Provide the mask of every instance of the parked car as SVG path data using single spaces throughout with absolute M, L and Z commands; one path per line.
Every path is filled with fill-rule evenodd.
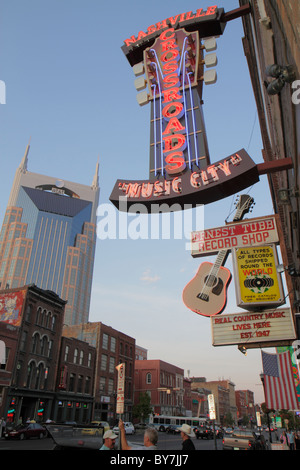
M 82 434 L 95 435 L 95 436 L 99 435 L 103 435 L 106 431 L 110 429 L 108 422 L 104 421 L 92 421 L 91 423 L 85 426 L 82 430 Z
M 170 425 L 166 427 L 166 433 L 175 434 L 180 433 L 179 429 L 177 429 L 179 428 L 173 425 Z
M 133 434 L 135 433 L 135 429 L 132 423 L 130 422 L 124 422 L 125 432 L 125 434 Z M 119 432 L 119 427 L 117 426 L 116 425 L 113 429 L 114 432 L 117 433 Z
M 197 439 L 201 438 L 202 439 L 213 439 L 214 435 L 213 436 L 213 432 L 209 427 L 205 426 L 201 426 L 194 428 L 194 432 Z
M 28 439 L 34 437 L 41 438 L 39 439 L 46 437 L 47 435 L 47 431 L 44 427 L 37 423 L 30 423 L 26 424 L 21 424 L 19 425 L 15 428 L 7 431 L 4 435 L 5 439 L 10 439 L 17 438 L 21 440 L 24 439 Z

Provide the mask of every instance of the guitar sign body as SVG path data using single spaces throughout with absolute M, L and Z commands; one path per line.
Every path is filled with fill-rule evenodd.
M 222 313 L 226 306 L 227 302 L 227 290 L 232 278 L 230 271 L 224 266 L 230 250 L 221 250 L 218 254 L 215 263 L 203 262 L 200 266 L 195 276 L 185 287 L 182 294 L 182 298 L 185 305 L 190 309 L 196 313 L 205 316 L 213 316 Z M 237 211 L 233 221 L 241 220 L 244 214 L 248 212 L 253 203 L 253 199 L 249 196 L 242 194 L 237 205 Z
M 221 265 L 221 259 L 228 253 L 221 251 L 218 256 L 215 264 L 207 262 L 201 264 L 194 278 L 186 286 L 183 291 L 182 298 L 186 306 L 196 313 L 206 316 L 212 316 L 220 313 L 225 309 L 227 302 L 227 290 L 232 277 L 230 271 Z

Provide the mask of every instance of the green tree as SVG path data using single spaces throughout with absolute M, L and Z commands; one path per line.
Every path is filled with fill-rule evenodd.
M 145 422 L 145 421 L 152 412 L 151 401 L 149 394 L 145 392 L 139 395 L 139 401 L 137 404 L 133 406 L 133 416 L 134 418 L 138 418 L 141 422 Z

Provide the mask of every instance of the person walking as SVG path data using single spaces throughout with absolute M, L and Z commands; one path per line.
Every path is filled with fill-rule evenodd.
M 179 428 L 180 434 L 181 432 L 182 444 L 182 449 L 183 451 L 190 450 L 195 450 L 195 448 L 194 444 L 191 439 L 194 435 L 190 426 L 186 424 L 183 424 L 182 427 Z
M 295 433 L 291 430 L 289 430 L 287 434 L 288 442 L 288 443 L 290 450 L 295 450 Z

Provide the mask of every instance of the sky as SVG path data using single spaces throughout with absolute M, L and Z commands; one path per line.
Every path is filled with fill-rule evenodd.
M 212 4 L 203 1 L 155 0 L 145 8 L 138 0 L 106 2 L 101 0 L 0 0 L 0 79 L 6 86 L 5 104 L 0 104 L 0 224 L 2 222 L 15 172 L 30 141 L 28 170 L 34 172 L 88 185 L 92 182 L 98 158 L 100 193 L 98 225 L 101 230 L 108 220 L 107 233 L 98 230 L 90 315 L 89 321 L 100 321 L 136 339 L 136 344 L 147 349 L 149 359 L 160 359 L 184 369 L 185 376 L 204 376 L 208 380 L 230 379 L 236 388 L 252 390 L 257 403 L 264 401 L 259 375 L 262 371 L 260 349 L 251 349 L 245 357 L 235 346 L 213 347 L 210 320 L 191 311 L 182 302 L 182 290 L 194 276 L 202 261 L 214 262 L 214 257 L 193 259 L 187 247 L 190 231 L 185 228 L 183 237 L 176 239 L 173 231 L 165 240 L 162 231 L 158 239 L 151 238 L 151 225 L 163 222 L 145 215 L 142 228 L 138 216 L 124 217 L 109 203 L 109 197 L 117 179 L 148 179 L 150 105 L 141 107 L 137 103 L 133 72 L 121 48 L 125 39 L 170 16 L 200 8 L 206 9 Z M 228 23 L 222 36 L 217 39 L 217 84 L 204 86 L 204 116 L 211 162 L 218 161 L 244 147 L 256 164 L 262 162 L 262 144 L 254 97 L 242 45 L 243 31 L 241 18 Z M 233 219 L 235 195 L 207 205 L 202 212 L 203 220 L 192 210 L 181 215 L 192 221 L 193 229 L 218 227 Z M 248 218 L 274 214 L 266 176 L 261 176 L 259 182 L 242 192 L 252 195 L 256 204 Z M 233 280 L 229 286 L 226 313 L 244 311 L 237 307 Z M 239 7 L 238 0 L 220 0 L 217 6 L 229 11 Z M 231 254 L 226 265 L 231 271 Z

